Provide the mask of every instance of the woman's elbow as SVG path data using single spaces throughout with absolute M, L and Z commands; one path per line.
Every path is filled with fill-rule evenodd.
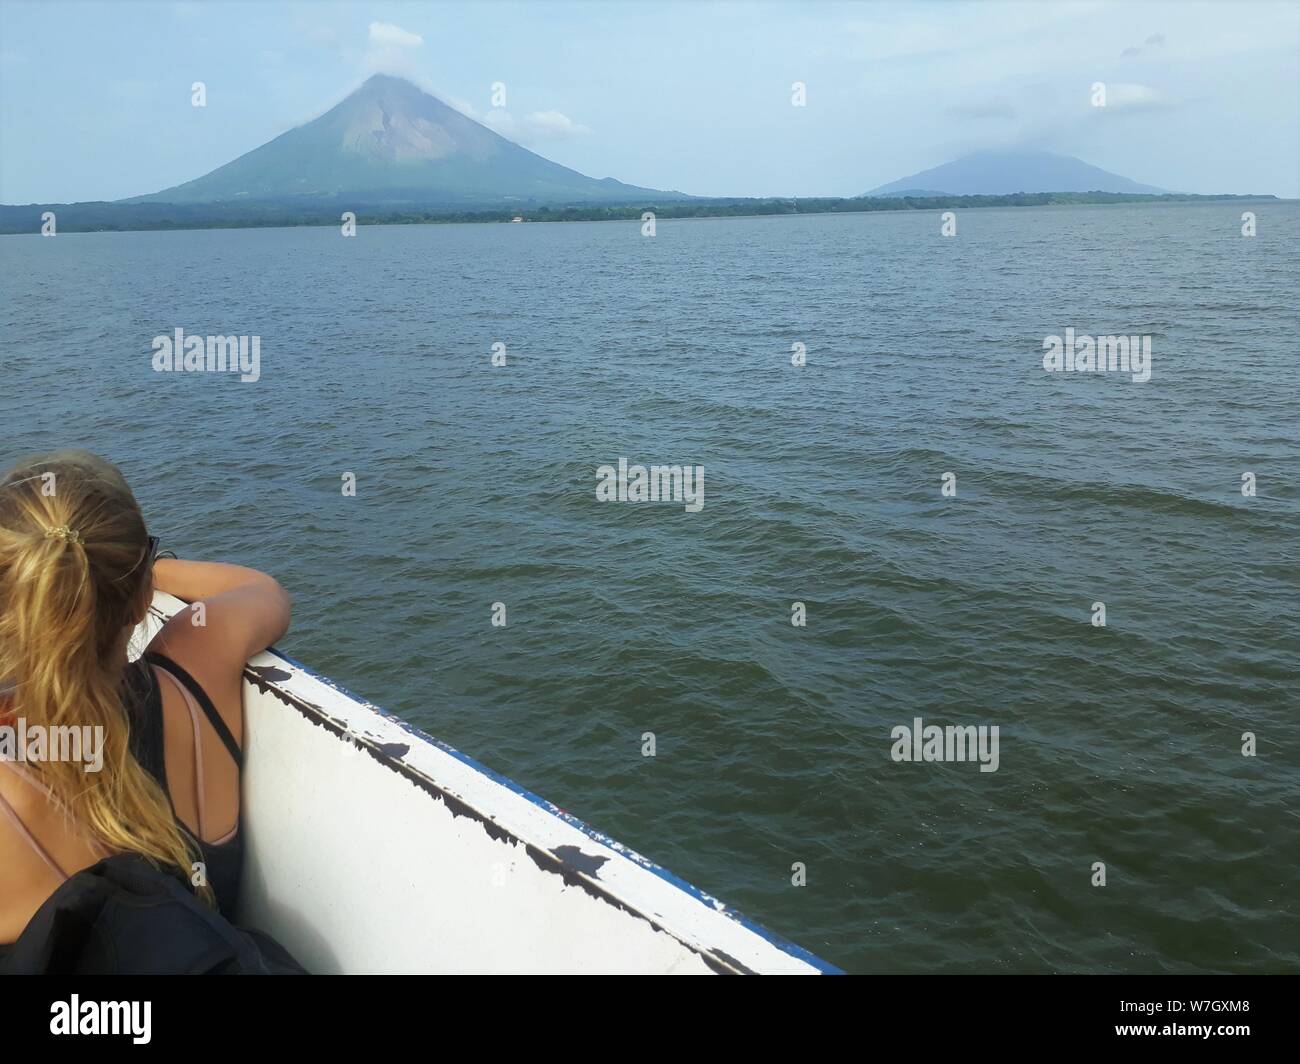
M 292 597 L 286 588 L 277 581 L 272 579 L 273 588 L 272 592 L 277 614 L 279 633 L 277 639 L 283 636 L 288 630 L 291 623 L 293 607 Z
M 288 590 L 273 577 L 260 572 L 255 582 L 258 595 L 261 602 L 258 611 L 263 617 L 266 645 L 270 645 L 280 638 L 289 630 L 292 614 L 292 598 Z

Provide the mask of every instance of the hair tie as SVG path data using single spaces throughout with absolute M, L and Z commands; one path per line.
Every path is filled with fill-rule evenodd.
M 59 525 L 46 528 L 45 538 L 58 538 L 71 543 L 78 543 L 82 541 L 78 530 L 72 529 L 65 525 Z

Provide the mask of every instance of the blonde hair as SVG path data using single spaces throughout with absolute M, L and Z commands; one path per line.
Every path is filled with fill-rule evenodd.
M 0 479 L 0 680 L 11 685 L 12 714 L 49 729 L 65 726 L 102 728 L 104 759 L 101 772 L 87 772 L 76 762 L 49 760 L 28 762 L 27 766 L 89 842 L 110 852 L 138 852 L 156 865 L 181 869 L 187 878 L 196 856 L 194 843 L 177 822 L 164 789 L 129 752 L 130 719 L 123 701 L 125 633 L 145 613 L 153 590 L 147 531 L 139 506 L 118 468 L 86 451 L 63 451 L 23 461 Z M 211 904 L 211 889 L 202 885 L 198 892 Z

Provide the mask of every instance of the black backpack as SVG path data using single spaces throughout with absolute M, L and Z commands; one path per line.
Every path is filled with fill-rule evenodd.
M 308 974 L 280 944 L 261 932 L 237 928 L 194 895 L 183 875 L 160 870 L 139 854 L 116 854 L 70 877 L 36 912 L 17 941 L 0 958 L 0 974 Z

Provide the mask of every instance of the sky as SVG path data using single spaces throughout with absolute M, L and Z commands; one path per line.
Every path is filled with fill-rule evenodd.
M 915 2 L 779 3 L 497 2 L 293 3 L 0 0 L 0 203 L 112 199 L 152 192 L 198 177 L 329 109 L 374 72 L 400 73 L 511 139 L 590 176 L 713 196 L 850 196 L 977 150 L 1017 148 L 1067 154 L 1140 182 L 1179 192 L 1300 195 L 1300 5 L 1293 2 Z M 190 104 L 195 81 L 206 85 L 207 107 Z M 1093 85 L 1106 85 L 1106 107 L 1093 106 Z M 793 104 L 795 82 L 805 85 L 804 106 Z

